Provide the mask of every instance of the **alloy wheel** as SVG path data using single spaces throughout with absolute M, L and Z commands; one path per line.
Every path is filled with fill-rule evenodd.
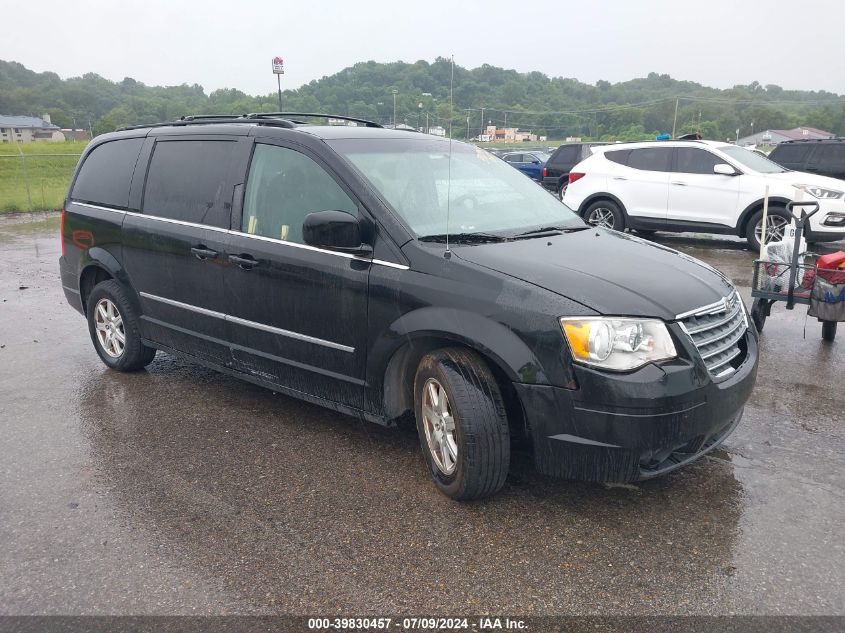
M 114 303 L 109 298 L 103 298 L 97 304 L 94 311 L 96 335 L 100 345 L 107 355 L 113 358 L 118 358 L 123 354 L 126 343 L 126 334 L 122 316 Z
M 457 465 L 458 449 L 455 434 L 455 424 L 448 397 L 444 388 L 435 378 L 429 378 L 423 387 L 422 410 L 423 425 L 427 444 L 433 460 L 439 471 L 445 475 L 450 475 L 454 473 Z
M 783 241 L 788 220 L 778 215 L 768 215 L 766 223 L 766 243 Z M 758 242 L 762 242 L 762 217 L 755 228 L 755 232 Z
M 594 208 L 589 215 L 587 220 L 590 225 L 599 227 L 603 227 L 613 229 L 615 222 L 614 214 L 611 209 L 603 207 Z

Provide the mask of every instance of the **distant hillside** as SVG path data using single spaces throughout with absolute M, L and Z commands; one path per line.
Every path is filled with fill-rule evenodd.
M 613 84 L 602 80 L 591 86 L 571 78 L 549 77 L 539 72 L 526 73 L 485 65 L 472 69 L 455 66 L 453 136 L 460 138 L 480 133 L 482 121 L 528 129 L 556 138 L 575 136 L 626 140 L 651 137 L 657 132 L 671 132 L 676 99 L 680 97 L 677 121 L 678 133 L 700 130 L 707 138 L 722 139 L 750 133 L 752 123 L 755 130 L 789 128 L 805 124 L 845 135 L 845 97 L 826 92 L 784 90 L 776 85 L 753 84 L 720 90 L 650 72 L 649 76 Z M 206 94 L 200 85 L 147 86 L 130 78 L 115 83 L 91 73 L 64 81 L 52 72 L 36 73 L 15 62 L 0 61 L 0 113 L 40 115 L 46 111 L 60 127 L 92 125 L 96 134 L 126 125 L 171 120 L 186 114 L 273 111 L 278 109 L 277 95 L 251 96 L 235 89 L 222 89 Z M 435 62 L 389 63 L 363 62 L 283 94 L 283 106 L 286 111 L 329 112 L 391 122 L 393 117 L 393 89 L 397 90 L 396 101 L 397 120 L 415 126 L 426 123 L 449 126 L 449 61 L 439 57 Z

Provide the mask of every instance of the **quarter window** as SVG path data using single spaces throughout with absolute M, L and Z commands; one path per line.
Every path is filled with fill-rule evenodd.
M 309 213 L 330 210 L 344 211 L 358 217 L 357 206 L 330 175 L 312 159 L 294 150 L 273 145 L 257 144 L 255 150 L 247 182 L 241 231 L 248 233 L 303 244 L 302 228 L 305 218 Z
M 654 171 L 669 171 L 669 163 L 672 149 L 665 147 L 647 147 L 649 148 L 632 149 L 629 157 L 627 166 L 636 169 Z
M 71 195 L 71 199 L 125 210 L 128 204 L 129 188 L 136 162 L 143 142 L 143 138 L 133 138 L 111 141 L 97 146 L 87 156 L 76 178 Z
M 793 165 L 802 163 L 808 156 L 811 146 L 804 144 L 784 144 L 779 146 L 772 152 L 771 159 L 780 164 L 785 165 L 789 164 Z
M 223 197 L 227 176 L 237 143 L 233 141 L 192 141 L 158 141 L 154 149 L 146 182 L 143 203 L 143 213 L 150 215 L 189 222 L 229 228 L 228 208 L 224 208 Z
M 676 148 L 676 161 L 674 171 L 681 173 L 714 175 L 714 165 L 726 162 L 708 151 L 696 148 L 682 147 Z

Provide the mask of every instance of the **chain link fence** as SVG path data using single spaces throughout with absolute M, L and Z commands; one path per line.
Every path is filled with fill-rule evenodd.
M 72 175 L 81 153 L 11 153 L 0 145 L 0 212 L 10 212 L 60 209 Z

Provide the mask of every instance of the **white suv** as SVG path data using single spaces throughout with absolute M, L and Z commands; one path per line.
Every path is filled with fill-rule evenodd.
M 734 145 L 710 141 L 658 141 L 610 145 L 593 148 L 593 154 L 572 168 L 563 201 L 590 223 L 620 230 L 631 228 L 646 234 L 656 231 L 699 232 L 740 235 L 747 238 L 752 248 L 759 248 L 765 185 L 769 186 L 769 211 L 767 225 L 767 241 L 779 241 L 789 220 L 785 207 L 787 202 L 798 199 L 818 202 L 821 210 L 810 219 L 808 241 L 830 241 L 845 238 L 845 181 L 806 173 L 789 171 L 759 154 Z

